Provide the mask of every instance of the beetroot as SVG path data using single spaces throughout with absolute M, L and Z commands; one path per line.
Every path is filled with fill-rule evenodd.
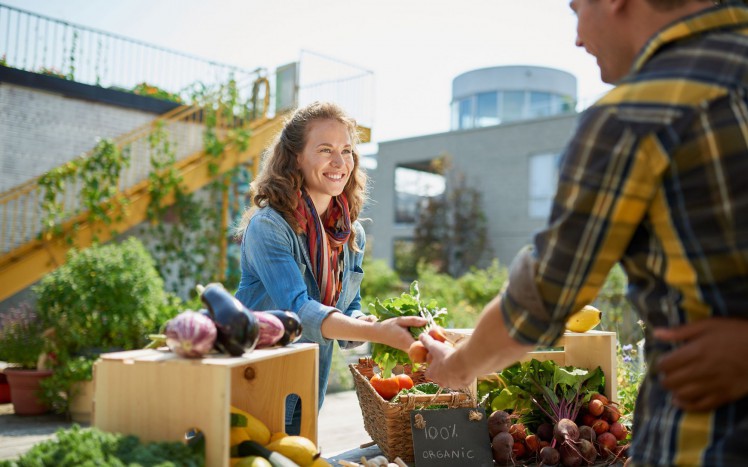
M 527 435 L 525 427 L 523 423 L 519 422 L 510 426 L 509 431 L 508 431 L 513 437 L 517 441 L 524 441 Z
M 583 457 L 575 447 L 570 444 L 564 444 L 559 448 L 559 452 L 561 459 L 561 463 L 566 467 L 578 467 L 582 465 L 584 461 Z
M 511 463 L 514 444 L 514 438 L 507 432 L 499 432 L 492 440 L 491 446 L 492 446 L 493 459 L 499 464 L 506 464 Z
M 617 441 L 615 436 L 612 433 L 606 432 L 601 434 L 597 437 L 597 441 L 600 453 L 602 457 L 607 457 L 614 453 L 617 445 Z
M 609 432 L 615 436 L 617 440 L 622 440 L 626 438 L 628 432 L 625 426 L 618 422 L 613 422 L 609 428 Z
M 590 463 L 590 464 L 594 462 L 598 454 L 593 443 L 585 439 L 580 439 L 576 447 L 585 462 Z
M 495 436 L 502 432 L 508 432 L 512 424 L 508 413 L 502 410 L 497 410 L 492 413 L 489 417 L 487 421 L 488 429 L 490 438 L 493 440 Z
M 539 438 L 543 441 L 551 441 L 553 438 L 553 426 L 549 423 L 543 423 L 538 426 L 536 435 L 537 434 Z
M 605 406 L 603 414 L 603 418 L 607 421 L 611 423 L 617 422 L 620 417 L 620 413 L 618 409 L 614 406 Z
M 587 411 L 588 410 L 589 414 L 595 417 L 602 415 L 605 407 L 600 399 L 594 399 L 589 402 Z
M 553 436 L 559 443 L 563 443 L 569 441 L 577 441 L 579 438 L 579 429 L 577 425 L 571 420 L 565 418 L 560 420 L 556 424 L 554 428 Z
M 543 447 L 540 452 L 540 459 L 543 464 L 550 466 L 554 466 L 558 464 L 560 460 L 560 454 L 558 450 L 552 447 L 548 446 L 549 447 Z
M 598 436 L 601 434 L 609 431 L 609 424 L 604 420 L 600 419 L 595 422 L 592 427 L 595 432 Z
M 536 434 L 529 434 L 525 439 L 525 444 L 528 451 L 532 453 L 537 452 L 540 448 L 540 440 Z
M 579 427 L 580 437 L 580 439 L 585 439 L 593 443 L 596 441 L 597 436 L 595 432 L 592 427 L 584 425 Z
M 208 317 L 197 312 L 187 310 L 168 321 L 165 331 L 167 345 L 171 351 L 183 357 L 192 358 L 199 358 L 208 353 L 213 346 L 216 339 L 217 331 L 214 322 Z

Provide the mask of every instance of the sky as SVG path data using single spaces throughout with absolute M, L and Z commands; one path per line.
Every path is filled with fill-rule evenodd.
M 374 106 L 372 120 L 372 141 L 378 142 L 449 131 L 452 80 L 461 73 L 480 68 L 504 65 L 533 65 L 557 68 L 577 76 L 578 100 L 589 103 L 610 88 L 600 80 L 595 58 L 575 46 L 576 19 L 565 0 L 181 0 L 0 0 L 3 4 L 216 61 L 250 69 L 264 67 L 269 70 L 299 59 L 303 51 L 321 54 L 371 70 L 374 74 Z

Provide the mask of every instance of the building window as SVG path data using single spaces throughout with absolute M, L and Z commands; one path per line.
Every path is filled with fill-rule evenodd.
M 474 124 L 472 97 L 468 97 L 459 101 L 459 129 L 469 129 L 473 128 Z
M 531 155 L 529 159 L 529 211 L 528 213 L 530 218 L 547 218 L 550 214 L 554 195 L 557 187 L 558 166 L 559 154 L 541 154 Z
M 523 113 L 525 106 L 525 91 L 504 91 L 503 96 L 501 119 L 503 121 L 514 121 L 522 119 L 524 115 Z
M 411 168 L 401 167 L 397 167 L 395 171 L 395 223 L 414 224 L 417 219 L 417 215 L 427 197 L 437 196 L 443 193 L 445 189 L 445 182 L 443 176 L 422 170 L 416 170 Z
M 529 117 L 533 118 L 536 117 L 544 117 L 559 113 L 552 107 L 553 95 L 547 92 L 534 92 L 530 92 Z
M 500 123 L 498 108 L 498 93 L 496 92 L 477 93 L 476 124 L 477 127 L 484 127 L 496 125 Z

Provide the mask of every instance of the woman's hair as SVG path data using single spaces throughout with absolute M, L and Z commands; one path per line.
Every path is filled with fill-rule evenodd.
M 360 168 L 360 159 L 356 146 L 359 141 L 357 125 L 354 119 L 350 117 L 337 104 L 326 102 L 315 102 L 304 107 L 297 109 L 285 123 L 283 129 L 264 154 L 261 171 L 251 185 L 252 206 L 245 211 L 236 231 L 238 237 L 242 236 L 254 211 L 258 208 L 269 206 L 281 213 L 286 221 L 298 234 L 301 230 L 295 216 L 298 199 L 298 192 L 304 184 L 303 176 L 297 158 L 304 148 L 311 122 L 322 120 L 335 120 L 345 125 L 351 137 L 354 166 L 347 183 L 343 190 L 348 200 L 351 222 L 358 219 L 367 195 L 367 176 Z M 355 229 L 351 229 L 350 244 L 355 250 Z

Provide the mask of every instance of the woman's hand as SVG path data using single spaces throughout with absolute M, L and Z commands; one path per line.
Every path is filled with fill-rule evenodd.
M 665 354 L 659 361 L 656 368 L 659 373 L 661 385 L 672 392 L 674 405 L 686 411 L 709 411 L 748 395 L 748 338 L 748 320 L 716 317 L 670 329 L 663 328 L 654 330 L 654 337 L 659 340 L 682 343 L 679 347 Z
M 415 340 L 409 330 L 408 327 L 421 327 L 427 324 L 426 319 L 418 316 L 402 316 L 385 320 L 374 324 L 376 327 L 376 338 L 372 340 L 407 352 L 410 346 Z

